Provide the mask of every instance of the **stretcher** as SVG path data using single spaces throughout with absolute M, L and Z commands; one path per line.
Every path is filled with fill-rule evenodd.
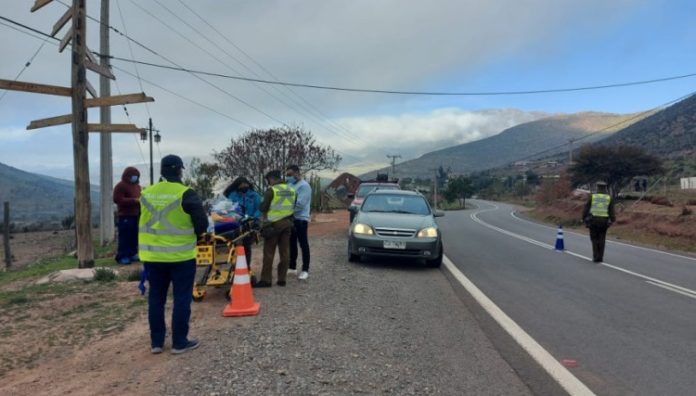
M 197 270 L 193 290 L 193 301 L 201 302 L 207 294 L 207 287 L 231 287 L 234 276 L 234 271 L 237 258 L 235 247 L 243 244 L 244 239 L 251 238 L 254 243 L 259 243 L 260 227 L 258 221 L 252 218 L 243 218 L 233 226 L 226 224 L 222 228 L 216 225 L 214 233 L 206 233 L 197 240 L 196 264 Z M 256 284 L 256 276 L 250 271 L 252 285 Z M 225 294 L 229 299 L 229 291 Z

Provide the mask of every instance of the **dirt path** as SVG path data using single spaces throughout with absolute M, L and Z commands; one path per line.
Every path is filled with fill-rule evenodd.
M 348 220 L 344 213 L 338 213 L 310 225 L 313 260 L 310 280 L 304 283 L 289 277 L 288 286 L 255 290 L 255 297 L 261 304 L 260 316 L 245 318 L 222 318 L 221 313 L 226 303 L 222 289 L 212 290 L 203 302 L 194 304 L 191 333 L 203 343 L 199 349 L 180 356 L 150 354 L 146 316 L 144 306 L 136 320 L 120 333 L 89 344 L 79 351 L 68 351 L 61 357 L 47 358 L 31 369 L 14 370 L 0 380 L 0 394 L 35 395 L 52 394 L 99 395 L 129 395 L 324 394 L 529 394 L 528 390 L 493 347 L 471 314 L 456 296 L 446 278 L 439 270 L 427 269 L 417 263 L 348 263 L 345 257 L 345 237 Z M 257 247 L 252 267 L 258 271 L 261 257 Z

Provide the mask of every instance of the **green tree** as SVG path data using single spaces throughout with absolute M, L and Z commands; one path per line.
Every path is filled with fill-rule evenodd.
M 630 183 L 632 178 L 638 176 L 651 176 L 664 172 L 661 159 L 648 153 L 639 147 L 629 146 L 615 146 L 585 145 L 580 150 L 579 154 L 575 159 L 575 164 L 570 167 L 571 181 L 573 186 L 593 183 L 600 180 L 604 181 L 608 184 L 611 194 L 616 196 L 621 189 Z
M 211 199 L 214 195 L 214 188 L 220 179 L 220 167 L 216 164 L 203 162 L 198 158 L 193 158 L 186 168 L 183 180 L 184 183 L 195 191 L 200 197 L 204 201 Z
M 471 195 L 473 191 L 471 180 L 469 178 L 462 176 L 458 176 L 449 179 L 448 186 L 444 194 L 445 199 L 449 202 L 454 202 L 452 201 L 458 200 L 462 208 L 465 207 L 465 201 L 466 197 Z

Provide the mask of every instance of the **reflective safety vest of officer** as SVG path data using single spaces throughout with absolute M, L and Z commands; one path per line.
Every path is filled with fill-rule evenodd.
M 179 183 L 163 181 L 143 190 L 141 197 L 141 213 L 139 223 L 139 256 L 143 262 L 178 262 L 190 260 L 196 258 L 196 237 L 190 215 L 183 211 L 182 200 L 184 194 L 189 188 Z
M 611 201 L 611 197 L 606 194 L 596 193 L 592 195 L 592 199 L 591 203 L 590 214 L 594 217 L 598 217 L 609 218 L 609 206 Z
M 273 199 L 271 202 L 268 213 L 267 212 L 268 221 L 275 222 L 293 215 L 294 213 L 294 208 L 296 200 L 296 194 L 295 190 L 284 183 L 273 186 L 272 188 L 274 195 Z

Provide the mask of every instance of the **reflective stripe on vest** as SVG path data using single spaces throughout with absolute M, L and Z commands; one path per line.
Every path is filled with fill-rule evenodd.
M 296 198 L 296 194 L 295 190 L 285 184 L 279 184 L 272 187 L 274 194 L 273 199 L 270 204 L 269 210 L 267 215 L 269 222 L 275 222 L 284 218 L 291 217 L 294 213 L 294 209 Z
M 592 194 L 592 199 L 590 211 L 590 214 L 595 217 L 609 217 L 609 205 L 611 201 L 611 197 L 606 194 Z
M 179 183 L 172 183 L 164 181 L 145 189 L 141 196 L 141 213 L 139 225 L 139 256 L 145 262 L 178 262 L 194 259 L 196 254 L 196 237 L 194 233 L 193 225 L 190 215 L 184 212 L 182 205 L 182 197 L 189 188 Z

